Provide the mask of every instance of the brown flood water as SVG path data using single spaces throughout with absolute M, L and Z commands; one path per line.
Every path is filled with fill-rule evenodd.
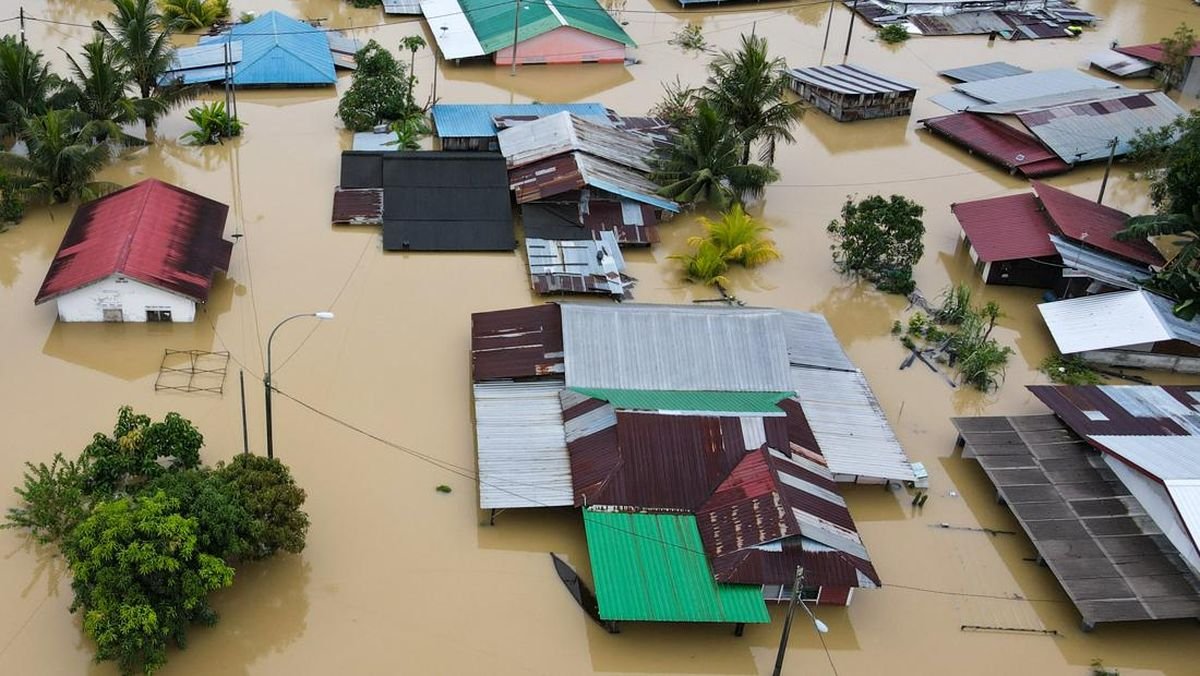
M 206 434 L 206 461 L 228 458 L 241 450 L 236 363 L 231 363 L 224 396 L 155 393 L 153 385 L 164 349 L 228 349 L 247 372 L 252 449 L 262 453 L 261 345 L 276 320 L 296 312 L 332 309 L 338 318 L 321 326 L 292 323 L 276 339 L 277 386 L 321 410 L 394 443 L 380 444 L 282 398 L 276 400 L 277 451 L 308 490 L 312 527 L 306 552 L 238 570 L 238 584 L 218 596 L 219 626 L 193 630 L 188 650 L 173 652 L 164 674 L 531 674 L 622 673 L 753 674 L 770 672 L 780 624 L 750 627 L 739 640 L 725 626 L 631 625 L 610 636 L 586 619 L 557 580 L 546 552 L 559 552 L 589 575 L 581 520 L 572 510 L 508 512 L 491 528 L 476 507 L 468 357 L 470 312 L 533 304 L 521 253 L 490 255 L 383 254 L 377 228 L 334 228 L 327 222 L 340 152 L 351 140 L 337 125 L 334 90 L 241 91 L 245 137 L 223 147 L 196 149 L 177 142 L 189 125 L 178 111 L 162 123 L 156 144 L 117 161 L 103 177 L 124 184 L 156 176 L 233 205 L 227 232 L 245 232 L 205 314 L 193 325 L 57 325 L 54 308 L 31 303 L 73 209 L 38 209 L 0 238 L 0 326 L 5 356 L 0 365 L 0 488 L 18 482 L 23 460 L 76 452 L 127 403 L 156 416 L 177 409 Z M 1024 385 L 1045 381 L 1034 368 L 1052 347 L 1035 309 L 1037 291 L 976 288 L 982 299 L 997 299 L 1005 310 L 1000 339 L 1016 348 L 1004 387 L 994 395 L 952 390 L 926 369 L 896 370 L 904 354 L 887 331 L 905 303 L 849 283 L 831 270 L 824 227 L 848 193 L 903 193 L 926 205 L 927 251 L 916 276 L 930 297 L 960 279 L 979 286 L 957 241 L 949 203 L 1021 191 L 1023 183 L 915 129 L 915 121 L 940 111 L 925 98 L 947 88 L 936 70 L 997 59 L 1031 68 L 1072 67 L 1116 38 L 1126 43 L 1155 40 L 1198 12 L 1182 0 L 1080 0 L 1106 20 L 1082 39 L 994 44 L 979 37 L 914 39 L 900 48 L 878 44 L 864 23 L 855 26 L 851 60 L 919 84 L 922 90 L 911 118 L 840 125 L 818 113 L 809 114 L 777 159 L 783 178 L 755 209 L 774 229 L 784 260 L 735 277 L 735 293 L 752 304 L 822 311 L 872 383 L 910 456 L 931 470 L 932 500 L 916 514 L 903 491 L 847 487 L 850 506 L 887 588 L 857 594 L 852 608 L 816 611 L 830 626 L 827 655 L 806 622 L 794 631 L 784 673 L 839 674 L 1083 674 L 1094 657 L 1126 674 L 1194 675 L 1200 660 L 1196 623 L 1182 622 L 1078 630 L 1078 616 L 1049 572 L 1023 559 L 1033 554 L 1025 538 L 936 529 L 936 523 L 1017 529 L 977 466 L 954 453 L 950 415 L 1038 411 Z M 660 80 L 702 81 L 705 60 L 666 43 L 685 21 L 701 22 L 711 44 L 731 48 L 742 31 L 755 30 L 794 65 L 841 61 L 849 13 L 835 8 L 828 54 L 821 52 L 828 6 L 723 5 L 714 13 L 664 14 L 679 9 L 667 0 L 632 0 L 621 17 L 640 46 L 638 66 L 526 67 L 513 79 L 504 68 L 442 66 L 438 94 L 444 102 L 598 100 L 622 112 L 641 114 L 658 98 Z M 69 605 L 72 592 L 62 561 L 10 531 L 0 531 L 0 674 L 115 674 L 111 666 L 95 666 Z M 685 303 L 711 293 L 682 283 L 669 259 L 697 228 L 691 215 L 665 226 L 662 245 L 628 255 L 639 301 Z M 234 11 L 275 9 L 348 27 L 393 47 L 407 34 L 428 34 L 418 19 L 387 20 L 335 0 L 235 1 Z M 87 29 L 31 21 L 28 39 L 59 65 L 89 37 Z M 33 0 L 24 6 L 29 15 L 83 25 L 107 11 L 100 0 Z M 1132 212 L 1145 208 L 1144 189 L 1116 170 L 1106 203 Z M 1096 194 L 1102 170 L 1092 167 L 1052 181 L 1081 194 Z M 959 631 L 961 624 L 1056 630 L 1059 637 Z M 422 91 L 428 91 L 435 60 L 427 49 L 416 57 Z M 418 460 L 411 450 L 460 468 L 463 476 Z

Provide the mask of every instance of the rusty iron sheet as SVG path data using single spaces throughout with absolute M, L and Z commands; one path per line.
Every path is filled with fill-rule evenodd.
M 472 314 L 472 355 L 473 377 L 476 382 L 498 379 L 545 377 L 564 373 L 561 321 L 559 308 L 555 303 L 515 309 Z
M 381 224 L 383 211 L 383 189 L 347 189 L 337 188 L 334 194 L 332 216 L 332 223 L 357 225 L 370 224 Z

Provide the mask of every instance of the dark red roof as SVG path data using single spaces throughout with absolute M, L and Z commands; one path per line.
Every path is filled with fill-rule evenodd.
M 1162 64 L 1165 60 L 1163 52 L 1163 46 L 1159 43 L 1125 46 L 1119 46 L 1112 48 L 1118 52 L 1130 56 L 1138 58 L 1158 64 Z M 1200 56 L 1200 42 L 1196 42 L 1193 46 L 1188 55 L 1194 57 Z
M 1174 399 L 1193 411 L 1197 402 L 1189 392 L 1200 391 L 1200 386 L 1124 386 L 1112 391 L 1134 393 L 1135 389 L 1146 393 L 1140 398 L 1125 397 L 1131 403 L 1124 403 L 1109 396 L 1103 388 L 1096 386 L 1034 385 L 1027 388 L 1057 415 L 1073 432 L 1082 437 L 1094 435 L 1163 435 L 1170 436 L 1191 434 L 1165 411 L 1146 405 L 1145 401 L 1157 398 L 1167 401 Z
M 1032 135 L 984 115 L 966 112 L 922 120 L 923 124 L 929 129 L 1011 171 L 1015 171 L 1030 178 L 1066 172 L 1072 167 L 1059 158 Z
M 564 372 L 563 345 L 560 308 L 555 303 L 536 306 L 472 314 L 472 355 L 473 377 L 476 382 L 499 379 L 559 376 Z
M 951 209 L 971 244 L 982 261 L 989 262 L 1054 256 L 1058 253 L 1049 238 L 1052 227 L 1033 194 L 1021 194 L 952 204 Z
M 1051 222 L 1067 237 L 1124 258 L 1149 265 L 1162 265 L 1166 262 L 1156 248 L 1147 241 L 1119 241 L 1114 236 L 1123 229 L 1130 216 L 1124 212 L 1108 207 L 1040 182 L 1034 181 L 1033 188 Z
M 572 152 L 566 153 L 535 162 L 509 171 L 509 182 L 518 204 L 542 200 L 570 191 L 583 189 L 587 185 Z
M 116 274 L 202 302 L 207 300 L 215 271 L 228 269 L 233 244 L 222 237 L 229 206 L 152 178 L 80 206 L 75 213 L 35 301 L 39 304 Z

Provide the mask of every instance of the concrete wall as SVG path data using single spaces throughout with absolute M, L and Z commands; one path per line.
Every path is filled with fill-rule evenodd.
M 609 63 L 624 63 L 626 49 L 624 44 L 567 26 L 564 26 L 519 43 L 516 51 L 518 64 L 565 64 L 586 62 Z M 494 55 L 495 65 L 512 65 L 512 46 L 498 51 Z
M 1181 373 L 1200 374 L 1200 358 L 1148 352 L 1152 345 L 1145 345 L 1116 350 L 1084 351 L 1076 355 L 1087 361 L 1103 365 L 1119 366 L 1160 370 Z
M 59 321 L 69 322 L 103 322 L 105 309 L 121 309 L 123 322 L 146 322 L 146 310 L 171 310 L 172 322 L 193 322 L 195 317 L 195 302 L 188 298 L 153 287 L 120 275 L 113 276 L 63 295 L 57 299 Z
M 1173 502 L 1163 485 L 1151 479 L 1122 461 L 1105 453 L 1104 460 L 1116 475 L 1142 506 L 1154 522 L 1163 532 L 1194 572 L 1200 575 L 1200 555 L 1191 539 L 1185 526 L 1180 519 Z

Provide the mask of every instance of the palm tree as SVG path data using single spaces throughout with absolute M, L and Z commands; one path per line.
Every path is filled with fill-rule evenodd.
M 107 121 L 121 125 L 133 123 L 147 116 L 156 117 L 164 113 L 167 107 L 157 95 L 140 99 L 129 96 L 129 91 L 133 86 L 132 78 L 118 57 L 112 45 L 100 36 L 84 46 L 81 63 L 67 53 L 72 77 L 64 86 L 71 106 L 86 115 L 90 120 Z M 124 142 L 135 142 L 132 137 L 124 136 Z
M 165 22 L 175 30 L 182 31 L 204 28 L 212 25 L 220 19 L 228 17 L 230 13 L 230 8 L 227 0 L 158 0 Z
M 705 241 L 710 242 L 720 251 L 727 261 L 738 263 L 746 267 L 751 268 L 780 258 L 780 254 L 773 241 L 765 238 L 764 234 L 771 231 L 745 212 L 741 204 L 735 203 L 732 208 L 722 213 L 721 218 L 715 221 L 702 216 L 699 220 L 706 232 L 706 237 L 695 236 L 689 239 L 689 244 L 698 247 Z
M 23 155 L 10 152 L 0 152 L 0 172 L 9 176 L 15 189 L 27 200 L 60 203 L 73 199 L 90 200 L 119 188 L 116 184 L 91 180 L 110 157 L 113 145 L 96 139 L 115 138 L 120 133 L 112 122 L 88 120 L 83 113 L 73 110 L 51 110 L 42 115 L 26 118 L 20 135 L 27 145 L 27 154 Z
M 108 15 L 113 24 L 112 32 L 98 20 L 94 25 L 110 42 L 116 55 L 125 66 L 139 90 L 142 99 L 149 99 L 157 90 L 164 107 L 169 108 L 181 104 L 195 97 L 198 89 L 190 87 L 159 90 L 159 80 L 170 68 L 174 55 L 170 42 L 171 28 L 157 9 L 154 0 L 113 0 L 114 11 Z M 141 116 L 149 130 L 162 112 L 148 109 L 141 112 Z
M 409 84 L 408 85 L 410 94 L 412 94 L 415 86 L 415 54 L 419 49 L 428 46 L 423 37 L 419 36 L 407 36 L 402 38 L 400 44 L 402 49 L 408 49 L 410 53 Z
M 1146 215 L 1133 217 L 1128 220 L 1124 229 L 1115 235 L 1116 239 L 1124 241 L 1143 241 L 1150 237 L 1171 236 L 1179 238 L 1172 242 L 1180 247 L 1176 254 L 1161 271 L 1157 272 L 1147 284 L 1148 288 L 1176 300 L 1174 312 L 1179 317 L 1189 320 L 1195 317 L 1200 308 L 1200 272 L 1197 268 L 1200 255 L 1200 203 L 1194 207 L 1191 215 L 1179 213 Z
M 56 98 L 61 94 L 62 81 L 43 60 L 42 52 L 34 52 L 13 36 L 2 36 L 0 40 L 0 137 L 15 135 L 21 128 L 26 117 L 43 113 L 56 103 Z
M 683 262 L 685 275 L 689 281 L 706 285 L 713 284 L 723 291 L 725 287 L 729 285 L 729 281 L 725 274 L 728 269 L 728 262 L 722 251 L 713 243 L 706 239 L 702 239 L 698 242 L 688 242 L 696 249 L 692 252 L 687 254 L 676 254 L 669 258 Z
M 791 125 L 803 116 L 803 108 L 801 102 L 787 101 L 785 97 L 788 79 L 784 58 L 769 58 L 766 38 L 743 35 L 740 49 L 736 52 L 724 51 L 709 64 L 709 77 L 702 93 L 711 103 L 743 136 L 742 164 L 749 164 L 752 143 L 760 140 L 765 143 L 759 157 L 767 165 L 773 164 L 776 144 L 779 139 L 791 144 L 795 140 L 790 130 Z
M 742 138 L 724 118 L 707 102 L 701 101 L 697 106 L 694 115 L 677 134 L 672 144 L 660 150 L 652 162 L 654 169 L 650 178 L 663 186 L 658 193 L 680 202 L 693 204 L 707 202 L 719 209 L 724 209 L 731 201 L 762 195 L 765 185 L 778 179 L 778 172 L 770 167 L 739 161 Z

